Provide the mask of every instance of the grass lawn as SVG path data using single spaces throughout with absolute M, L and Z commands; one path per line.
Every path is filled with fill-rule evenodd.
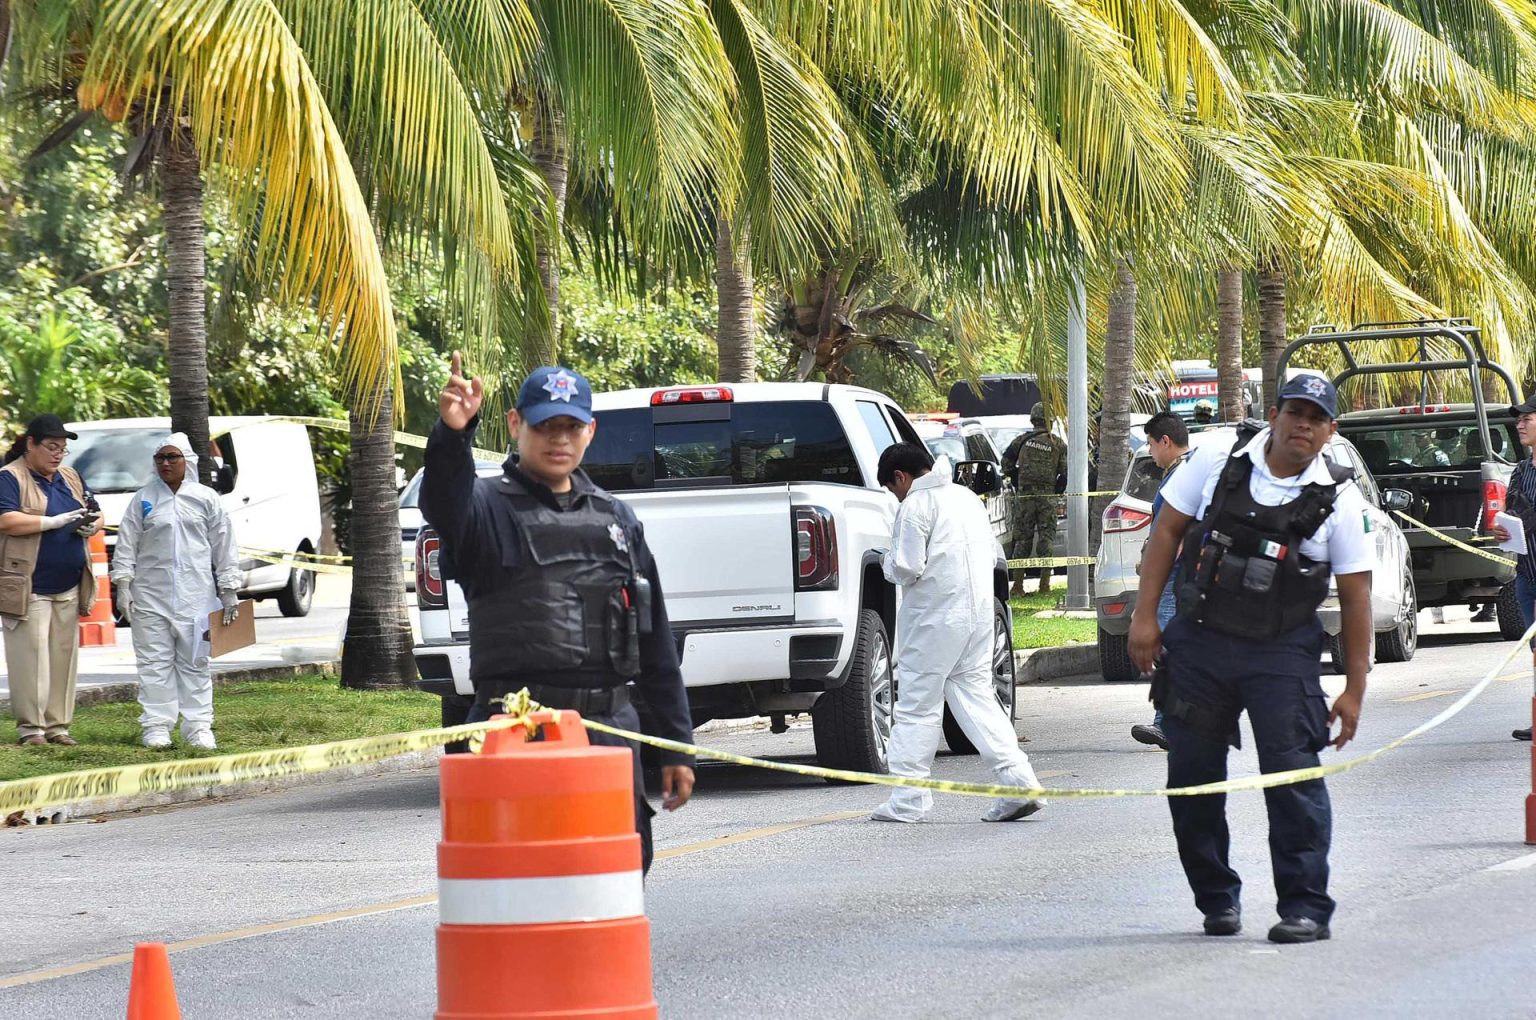
M 1097 640 L 1097 625 L 1095 619 L 1039 618 L 1033 615 L 1043 610 L 1054 610 L 1062 593 L 1059 587 L 1056 592 L 1043 594 L 1031 593 L 1011 599 L 1014 628 L 1014 648 L 1020 650 L 1076 643 L 1091 643 Z
M 71 771 L 311 744 L 434 727 L 440 725 L 440 698 L 416 691 L 354 691 L 341 689 L 335 676 L 314 675 L 277 680 L 236 683 L 215 687 L 215 734 L 220 748 L 216 751 L 197 751 L 186 746 L 176 731 L 172 748 L 153 752 L 139 744 L 138 702 L 98 704 L 77 709 L 70 733 L 81 743 L 79 747 L 21 747 L 10 734 L 0 746 L 0 781 Z

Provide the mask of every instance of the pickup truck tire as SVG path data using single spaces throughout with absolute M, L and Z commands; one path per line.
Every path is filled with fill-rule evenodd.
M 1346 673 L 1342 639 L 1342 634 L 1330 634 L 1324 633 L 1325 645 L 1329 659 L 1330 672 L 1342 675 Z
M 994 691 L 1010 723 L 1015 719 L 1016 684 L 1010 616 L 1006 605 L 1000 601 L 995 601 L 993 630 L 994 634 L 994 649 L 992 663 Z M 943 715 L 943 730 L 947 745 L 954 755 L 973 755 L 979 752 L 968 738 L 946 704 Z
M 1140 673 L 1129 655 L 1128 646 L 1128 634 L 1118 635 L 1108 633 L 1100 626 L 1097 635 L 1101 673 L 1104 680 L 1112 682 L 1127 682 L 1139 679 Z
M 884 774 L 888 769 L 887 755 L 895 702 L 895 682 L 889 643 L 882 620 L 874 610 L 864 609 L 859 614 L 851 665 L 846 683 L 820 695 L 812 710 L 813 734 L 818 763 L 824 767 Z
M 1410 569 L 1403 578 L 1403 588 L 1406 604 L 1404 614 L 1395 629 L 1376 634 L 1376 657 L 1378 662 L 1406 662 L 1412 659 L 1416 651 L 1418 633 L 1417 624 L 1418 606 L 1416 598 L 1416 590 Z
M 1523 636 L 1526 628 L 1516 594 L 1514 581 L 1501 587 L 1496 606 L 1496 613 L 1500 636 L 1505 640 L 1516 640 Z
M 315 588 L 314 572 L 296 568 L 291 568 L 287 585 L 278 592 L 277 598 L 279 609 L 284 617 L 300 617 L 307 616 L 311 607 Z

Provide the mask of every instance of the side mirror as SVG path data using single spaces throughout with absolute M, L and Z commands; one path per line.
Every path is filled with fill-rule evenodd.
M 1406 511 L 1413 505 L 1414 496 L 1410 491 L 1396 488 L 1389 488 L 1382 491 L 1382 507 L 1389 511 Z
M 1002 480 L 996 464 L 989 461 L 961 461 L 954 465 L 953 479 L 956 484 L 964 485 L 979 495 L 991 495 L 1002 491 Z

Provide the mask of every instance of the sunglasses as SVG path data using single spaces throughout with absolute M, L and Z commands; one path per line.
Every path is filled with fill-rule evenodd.
M 158 463 L 173 463 L 178 462 L 184 459 L 183 455 L 179 453 L 165 454 L 157 453 L 153 455 L 153 460 Z

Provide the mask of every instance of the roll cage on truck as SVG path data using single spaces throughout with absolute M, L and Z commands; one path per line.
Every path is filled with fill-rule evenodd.
M 1280 379 L 1298 351 L 1315 347 L 1336 347 L 1346 367 L 1332 378 L 1335 386 L 1370 375 L 1419 375 L 1419 397 L 1416 405 L 1344 412 L 1338 418 L 1338 431 L 1352 442 L 1383 489 L 1383 507 L 1397 516 L 1411 554 L 1419 607 L 1496 603 L 1501 635 L 1516 638 L 1525 630 L 1513 592 L 1514 568 L 1457 546 L 1448 538 L 1471 545 L 1488 541 L 1495 514 L 1504 509 L 1508 485 L 1520 448 L 1508 407 L 1519 402 L 1517 387 L 1508 370 L 1487 357 L 1480 330 L 1465 318 L 1359 324 L 1347 330 L 1318 325 L 1286 347 L 1277 365 Z M 1429 375 L 1442 372 L 1467 373 L 1471 403 L 1452 404 L 1429 401 Z M 1411 360 L 1367 362 L 1360 348 L 1389 341 L 1418 341 Z M 1503 384 L 1509 399 L 1490 411 L 1484 392 L 1484 374 Z

